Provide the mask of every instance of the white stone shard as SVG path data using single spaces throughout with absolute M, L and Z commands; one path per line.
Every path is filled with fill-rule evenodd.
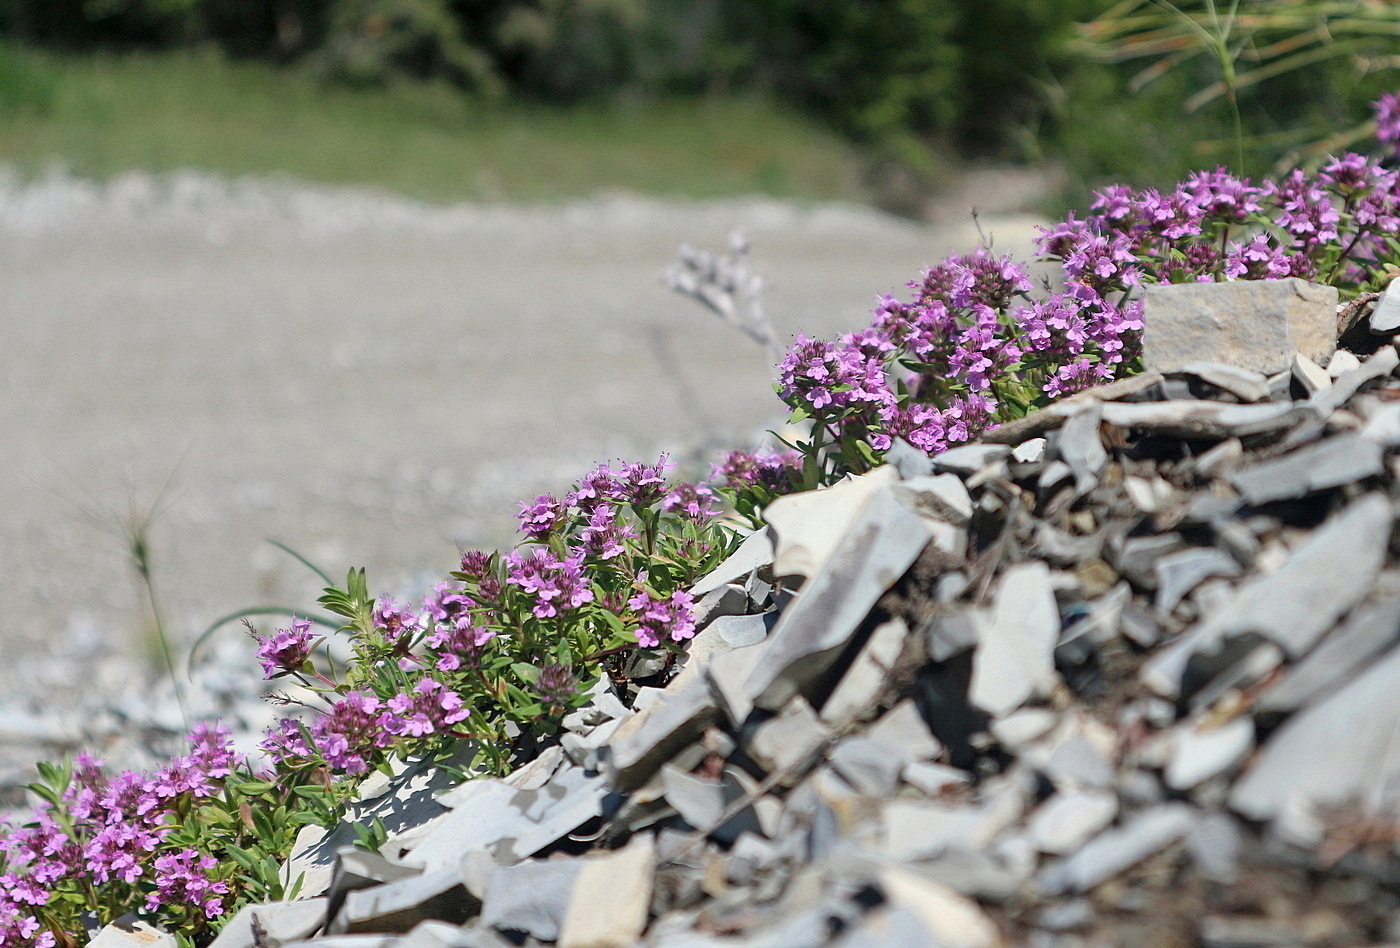
M 1047 566 L 1040 561 L 1015 565 L 1004 573 L 996 596 L 992 624 L 980 638 L 974 653 L 969 699 L 973 705 L 995 717 L 1007 714 L 1035 695 L 1048 693 L 1056 678 L 1053 660 L 1053 650 L 1060 631 L 1060 619 Z

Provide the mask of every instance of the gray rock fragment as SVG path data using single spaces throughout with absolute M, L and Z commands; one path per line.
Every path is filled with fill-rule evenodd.
M 943 764 L 915 761 L 905 765 L 902 772 L 902 779 L 928 797 L 935 797 L 946 790 L 966 786 L 971 782 L 971 776 L 965 771 Z
M 1060 620 L 1048 569 L 1043 563 L 1031 562 L 1013 566 L 1003 574 L 996 596 L 992 624 L 981 638 L 974 653 L 969 699 L 974 706 L 994 716 L 1009 713 L 1034 695 L 1046 693 L 1056 679 L 1052 654 L 1060 632 Z
M 1393 335 L 1400 332 L 1400 289 L 1396 289 L 1396 282 L 1392 280 L 1376 302 L 1369 318 L 1369 327 L 1371 332 L 1378 335 Z
M 901 478 L 906 480 L 933 474 L 933 461 L 925 452 L 913 446 L 903 438 L 895 438 L 885 457 L 885 461 L 896 468 Z
M 822 722 L 839 731 L 870 710 L 872 704 L 887 685 L 892 671 L 904 647 L 909 630 L 903 619 L 897 617 L 876 627 L 862 647 L 821 709 L 820 715 Z
M 1365 806 L 1370 794 L 1392 790 L 1400 776 L 1400 649 L 1395 649 L 1332 695 L 1291 717 L 1272 735 L 1247 772 L 1235 782 L 1229 801 L 1233 809 L 1250 819 L 1271 822 L 1286 841 L 1305 846 L 1315 846 L 1323 836 L 1322 810 L 1330 807 Z
M 838 657 L 877 599 L 904 574 L 930 539 L 926 521 L 903 506 L 891 492 L 883 490 L 872 494 L 819 572 L 810 578 L 798 598 L 786 609 L 771 633 L 769 645 L 745 683 L 745 691 L 757 706 L 777 710 L 794 695 L 814 684 Z
M 1044 438 L 1037 437 L 1026 441 L 1018 445 L 1013 451 L 1011 455 L 1012 460 L 1022 463 L 1031 464 L 1041 461 L 1044 457 L 1048 441 Z
M 501 870 L 492 875 L 488 883 L 481 915 L 481 924 L 503 932 L 523 932 L 543 941 L 556 941 L 569 906 L 574 885 L 583 865 L 583 859 L 528 861 Z
M 849 478 L 823 490 L 801 492 L 780 497 L 763 510 L 775 549 L 773 568 L 776 577 L 810 577 L 819 572 L 836 551 L 858 520 L 871 498 L 899 480 L 899 475 L 892 465 L 884 465 L 862 476 Z
M 307 825 L 299 834 L 283 871 L 287 879 L 301 879 L 301 896 L 321 895 L 330 883 L 336 861 L 342 851 L 353 846 L 357 839 L 355 825 L 382 820 L 389 837 L 381 852 L 397 857 L 447 814 L 439 795 L 458 782 L 449 768 L 439 767 L 437 760 L 430 758 L 414 761 L 392 779 L 377 773 L 370 776 L 360 789 L 361 801 L 352 804 L 342 822 L 330 832 L 319 826 Z M 477 749 L 470 741 L 459 743 L 451 758 L 442 762 L 471 772 Z
M 1256 505 L 1280 500 L 1298 498 L 1313 492 L 1358 482 L 1385 472 L 1381 445 L 1354 433 L 1345 433 L 1294 451 L 1282 457 L 1238 470 L 1229 475 L 1229 479 L 1249 503 Z
M 1102 415 L 1102 404 L 1094 399 L 1084 403 L 1076 413 L 1070 416 L 1054 440 L 1055 454 L 1070 467 L 1075 479 L 1075 496 L 1083 496 L 1097 486 L 1101 474 L 1108 463 L 1108 455 L 1100 439 L 1099 426 Z
M 1265 373 L 1218 362 L 1198 360 L 1187 363 L 1171 375 L 1183 375 L 1195 377 L 1238 398 L 1242 402 L 1248 403 L 1268 400 L 1270 387 Z
M 1293 658 L 1307 652 L 1334 623 L 1364 598 L 1374 583 L 1389 542 L 1393 515 L 1390 501 L 1380 493 L 1365 494 L 1314 531 L 1289 557 L 1281 567 L 1243 582 L 1228 606 L 1207 616 L 1191 633 L 1151 659 L 1144 669 L 1144 680 L 1166 697 L 1174 696 L 1191 657 L 1198 652 L 1219 650 L 1221 639 L 1255 632 L 1278 644 Z
M 710 590 L 696 602 L 693 611 L 697 628 L 702 630 L 721 617 L 742 617 L 748 610 L 749 598 L 745 589 L 742 585 L 726 584 Z
M 1174 730 L 1175 746 L 1165 772 L 1165 783 L 1174 790 L 1188 790 L 1242 762 L 1254 746 L 1254 722 L 1249 716 L 1240 716 L 1217 727 L 1205 728 L 1185 721 Z
M 1360 368 L 1362 364 L 1355 354 L 1345 349 L 1338 349 L 1327 363 L 1326 370 L 1330 379 L 1335 379 L 1347 373 Z
M 1400 638 L 1400 596 L 1391 595 L 1381 601 L 1359 605 L 1339 628 L 1326 637 L 1319 646 L 1287 670 L 1281 681 L 1265 692 L 1258 706 L 1261 711 L 1276 712 L 1293 711 L 1329 694 L 1353 678 Z
M 327 931 L 332 934 L 372 932 L 405 933 L 426 919 L 456 924 L 464 923 L 480 909 L 480 903 L 466 891 L 459 871 L 454 867 L 385 884 L 349 892 Z
M 1088 891 L 1185 837 L 1194 823 L 1191 809 L 1184 804 L 1168 803 L 1141 812 L 1120 827 L 1104 832 L 1063 861 L 1048 868 L 1040 877 L 1040 883 L 1048 891 L 1054 893 L 1080 893 Z
M 664 697 L 647 706 L 624 723 L 613 736 L 607 769 L 618 787 L 630 790 L 646 782 L 663 764 L 695 739 L 705 728 L 718 721 L 720 713 L 717 703 L 703 672 L 698 671 L 692 676 L 678 676 L 665 691 Z M 763 648 L 767 645 L 756 645 L 748 648 Z
M 1172 372 L 1202 358 L 1270 375 L 1287 368 L 1295 352 L 1301 352 L 1316 362 L 1325 363 L 1335 348 L 1338 293 L 1335 288 L 1293 279 L 1149 286 L 1144 289 L 1144 362 L 1149 371 Z
M 745 688 L 745 682 L 771 643 L 770 639 L 751 645 L 740 647 L 713 657 L 705 668 L 706 679 L 717 702 L 732 725 L 737 728 L 742 725 L 752 711 L 754 705 Z
M 931 518 L 956 526 L 965 526 L 972 516 L 973 508 L 971 499 L 963 480 L 953 473 L 908 479 L 891 487 L 894 493 L 911 509 Z
M 779 715 L 765 722 L 754 731 L 747 748 L 750 756 L 770 774 L 781 773 L 790 775 L 785 782 L 789 785 L 812 763 L 831 736 L 830 728 L 824 725 L 804 699 L 796 695 Z
M 712 829 L 719 821 L 725 805 L 723 786 L 719 783 L 699 778 L 668 764 L 661 769 L 662 786 L 668 803 L 694 828 L 704 831 Z
M 950 888 L 907 869 L 891 866 L 879 872 L 879 883 L 889 905 L 895 909 L 903 909 L 915 917 L 940 948 L 996 948 L 1002 944 L 1002 938 L 996 926 L 975 901 L 960 894 Z
M 930 731 L 923 717 L 912 699 L 904 699 L 884 714 L 874 725 L 867 729 L 864 736 L 872 742 L 885 746 L 889 752 L 906 761 L 935 759 L 943 752 L 942 746 Z
M 1163 613 L 1170 613 L 1182 599 L 1206 579 L 1213 576 L 1230 577 L 1239 576 L 1241 571 L 1239 563 L 1227 554 L 1217 549 L 1194 547 L 1161 557 L 1156 563 L 1154 569 L 1157 581 L 1156 608 Z
M 326 920 L 328 900 L 323 897 L 299 900 L 247 905 L 232 917 L 208 948 L 256 948 L 257 944 L 273 941 L 283 943 L 306 938 L 322 926 Z M 255 927 L 261 934 L 255 935 Z
M 1035 926 L 1054 932 L 1062 932 L 1087 927 L 1093 922 L 1095 915 L 1092 903 L 1087 898 L 1077 898 L 1048 905 L 1037 911 L 1034 918 Z
M 130 913 L 119 918 L 102 928 L 87 944 L 87 948 L 177 948 L 177 940 L 173 935 L 153 926 Z
M 1306 397 L 1310 397 L 1332 386 L 1332 376 L 1314 361 L 1298 352 L 1294 357 L 1291 369 L 1292 377 Z
M 1010 454 L 1010 448 L 1004 445 L 992 443 L 985 441 L 971 443 L 952 448 L 941 453 L 932 459 L 935 470 L 957 474 L 965 477 L 979 473 L 996 463 L 1005 460 Z
M 1227 884 L 1233 882 L 1237 876 L 1241 832 L 1238 822 L 1228 813 L 1216 811 L 1200 814 L 1186 838 L 1186 845 L 1197 870 L 1203 877 L 1212 881 Z
M 1139 588 L 1151 590 L 1157 587 L 1157 564 L 1164 558 L 1186 547 L 1185 541 L 1178 533 L 1172 532 L 1130 538 L 1121 542 L 1111 554 L 1111 561 L 1118 571 Z
M 1113 792 L 1102 790 L 1083 790 L 1056 793 L 1036 810 L 1029 821 L 1028 828 L 1031 840 L 1040 851 L 1048 854 L 1061 855 L 1077 851 L 1083 844 L 1103 830 L 1118 814 L 1118 798 Z
M 656 864 L 656 855 L 653 837 L 642 833 L 620 850 L 584 859 L 573 884 L 558 940 L 559 948 L 629 948 L 638 942 L 648 921 Z
M 1224 476 L 1237 467 L 1244 455 L 1242 443 L 1238 438 L 1230 438 L 1221 442 L 1196 458 L 1193 466 L 1198 476 L 1205 478 L 1214 478 Z
M 431 920 L 421 923 L 405 935 L 392 940 L 393 948 L 513 948 L 513 944 L 489 929 L 459 926 Z
M 755 644 L 766 639 L 769 631 L 769 616 L 761 615 L 739 615 L 718 618 L 712 625 L 710 631 L 721 639 L 731 649 Z
M 1307 407 L 1290 403 L 1240 404 L 1186 400 L 1160 402 L 1122 403 L 1105 403 L 1103 410 L 1103 420 L 1106 424 L 1167 437 L 1191 439 L 1219 439 L 1269 434 L 1290 428 L 1310 416 Z
M 906 909 L 880 907 L 864 916 L 856 928 L 843 936 L 835 945 L 839 948 L 924 948 L 937 943 L 934 938 L 914 914 Z
M 1394 346 L 1384 346 L 1371 355 L 1360 367 L 1335 378 L 1332 387 L 1313 396 L 1307 404 L 1319 416 L 1326 418 L 1348 401 L 1365 385 L 1391 375 L 1400 363 L 1400 356 Z
M 907 762 L 901 755 L 892 753 L 888 745 L 872 740 L 865 736 L 857 734 L 846 737 L 834 748 L 829 757 L 832 767 L 857 790 L 866 795 L 883 799 L 892 795 L 897 787 L 903 770 Z
M 984 434 L 982 441 L 987 444 L 1017 445 L 1042 436 L 1061 427 L 1067 418 L 1077 411 L 1080 403 L 1091 399 L 1103 402 L 1132 399 L 1160 386 L 1164 377 L 1158 372 L 1145 372 L 1084 390 L 1019 419 L 1008 422 Z
M 1400 447 L 1400 402 L 1388 402 L 1379 406 L 1367 416 L 1366 421 L 1360 432 L 1362 437 L 1388 448 Z
M 540 790 L 521 790 L 499 781 L 478 779 L 464 784 L 440 799 L 453 808 L 450 814 L 438 821 L 410 852 L 404 861 L 430 872 L 457 867 L 463 852 L 480 849 L 490 851 L 505 865 L 522 859 L 552 843 L 602 812 L 602 801 L 608 790 L 606 778 L 570 766 L 556 773 Z
M 310 939 L 283 943 L 282 948 L 386 948 L 396 940 L 392 936 L 381 933 L 324 935 Z

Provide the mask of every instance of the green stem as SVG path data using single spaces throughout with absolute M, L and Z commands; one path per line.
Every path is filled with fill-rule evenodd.
M 190 730 L 190 724 L 181 686 L 176 675 L 173 654 L 166 631 L 145 552 L 145 543 L 133 542 L 133 554 L 136 558 L 136 564 L 146 592 L 154 623 L 158 642 L 175 697 L 184 729 L 187 734 Z

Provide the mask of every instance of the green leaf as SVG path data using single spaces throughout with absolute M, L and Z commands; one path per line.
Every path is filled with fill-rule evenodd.
M 251 873 L 256 871 L 257 858 L 242 848 L 231 844 L 225 848 L 225 851 L 230 858 L 242 868 Z
M 520 662 L 515 662 L 510 667 L 511 671 L 515 674 L 517 678 L 526 683 L 534 686 L 538 681 L 540 670 L 536 665 Z
M 248 780 L 239 783 L 236 787 L 237 791 L 245 795 L 254 796 L 265 794 L 276 786 L 275 782 L 262 780 Z

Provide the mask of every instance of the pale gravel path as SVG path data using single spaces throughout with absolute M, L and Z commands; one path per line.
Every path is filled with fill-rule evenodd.
M 154 567 L 172 627 L 188 635 L 227 611 L 258 604 L 312 605 L 320 584 L 303 568 L 262 541 L 280 539 L 335 572 L 363 564 L 376 591 L 418 588 L 454 567 L 458 547 L 508 541 L 517 499 L 562 488 L 598 460 L 675 452 L 699 474 L 717 446 L 743 446 L 782 417 L 760 349 L 660 284 L 680 240 L 719 249 L 732 226 L 748 233 L 754 268 L 769 279 L 766 307 L 781 334 L 829 335 L 863 325 L 877 292 L 898 292 L 922 267 L 977 240 L 967 217 L 935 229 L 844 204 L 805 208 L 762 199 L 690 204 L 620 196 L 547 208 L 476 206 L 436 208 L 385 196 L 268 180 L 228 183 L 189 173 L 161 182 L 133 175 L 104 188 L 61 178 L 23 187 L 0 178 L 0 681 L 32 683 L 45 655 L 129 647 L 147 621 L 115 522 L 159 500 L 151 535 Z M 1002 249 L 1028 253 L 1032 217 L 983 218 Z

